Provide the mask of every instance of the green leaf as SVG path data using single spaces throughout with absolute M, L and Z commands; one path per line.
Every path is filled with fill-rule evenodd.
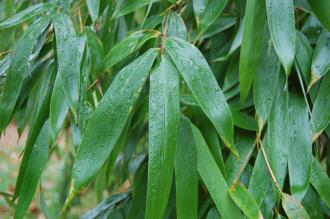
M 312 112 L 311 121 L 311 126 L 310 124 L 313 134 L 313 141 L 315 141 L 318 136 L 324 131 L 328 125 L 330 121 L 330 111 L 328 110 L 330 106 L 330 103 L 328 99 L 328 95 L 330 91 L 330 74 L 327 74 L 323 79 L 322 81 L 315 100 Z
M 47 12 L 55 8 L 57 6 L 51 3 L 38 3 L 40 4 L 36 4 L 23 10 L 6 20 L 0 23 L 0 30 L 2 30 L 22 23 L 28 20 L 45 12 Z
M 104 50 L 102 42 L 98 39 L 95 33 L 89 28 L 85 28 L 84 30 L 86 34 L 87 39 L 87 43 L 88 49 L 90 56 L 92 68 L 91 74 L 92 80 L 96 80 L 102 72 L 103 70 L 102 61 L 104 54 Z
M 199 109 L 196 113 L 196 123 L 200 129 L 202 134 L 205 139 L 214 159 L 216 162 L 223 175 L 226 176 L 225 167 L 221 150 L 220 142 L 218 138 L 217 132 L 212 124 L 202 111 Z
M 302 200 L 308 188 L 311 173 L 312 159 L 312 145 L 311 132 L 309 126 L 308 110 L 304 98 L 296 94 L 291 93 L 289 97 L 289 121 L 290 139 L 290 143 L 288 149 L 288 157 L 291 157 L 288 160 L 288 164 L 290 187 L 291 194 L 298 200 Z
M 50 117 L 49 115 L 50 121 L 50 132 L 51 142 L 55 142 L 57 136 L 62 127 L 68 111 L 69 110 L 69 106 L 65 99 L 64 91 L 60 76 L 60 74 L 57 74 L 54 84 L 51 100 L 50 107 Z
M 179 78 L 179 74 L 167 55 L 163 55 L 159 64 L 152 72 L 150 78 L 149 105 L 149 147 L 148 152 L 149 156 L 148 163 L 148 177 L 146 218 L 160 218 L 163 216 L 167 203 L 171 187 L 177 139 L 180 116 Z
M 196 18 L 197 23 L 199 23 L 200 19 L 200 17 L 204 12 L 206 8 L 208 1 L 209 0 L 194 0 L 192 1 L 193 5 L 193 8 L 194 14 Z
M 16 219 L 23 218 L 31 202 L 35 192 L 38 186 L 41 175 L 43 171 L 46 166 L 48 160 L 49 146 L 49 123 L 47 120 L 42 127 L 36 141 L 30 156 L 30 159 L 27 165 L 23 180 L 22 181 L 22 185 L 20 191 L 20 196 L 19 196 L 14 218 Z
M 244 26 L 242 43 L 240 51 L 239 68 L 240 96 L 243 103 L 247 97 L 258 67 L 262 49 L 266 21 L 265 0 L 248 0 L 246 6 L 245 15 L 243 23 Z
M 114 145 L 117 143 L 133 109 L 136 101 L 140 93 L 149 74 L 150 69 L 157 54 L 157 50 L 151 49 L 145 53 L 121 70 L 115 78 L 96 109 L 90 119 L 83 137 L 82 142 L 78 150 L 74 164 L 73 177 L 73 186 L 71 189 L 71 195 L 68 201 L 88 183 L 101 167 L 113 149 Z
M 193 219 L 197 218 L 198 196 L 198 186 L 197 163 L 196 146 L 191 139 L 193 139 L 192 130 L 188 118 L 182 117 L 180 121 L 179 135 L 176 149 L 175 166 L 176 193 L 176 200 L 177 218 L 180 219 L 190 218 Z
M 312 60 L 313 54 L 313 50 L 308 40 L 305 35 L 301 32 L 297 30 L 296 33 L 296 42 L 295 59 L 304 78 L 306 84 L 310 83 L 311 77 L 311 75 L 310 71 Z
M 330 32 L 330 16 L 329 18 L 330 10 L 330 5 L 328 0 L 317 0 L 319 1 L 312 0 L 308 0 L 308 2 L 312 9 L 314 13 L 326 29 L 327 28 Z
M 179 38 L 185 40 L 188 38 L 186 26 L 185 26 L 184 22 L 178 13 L 174 12 L 173 12 L 169 14 L 167 18 L 167 29 L 166 36 L 169 37 L 174 37 Z
M 280 74 L 279 82 L 277 88 L 274 99 L 269 116 L 266 135 L 267 137 L 264 147 L 267 156 L 269 161 L 270 166 L 279 185 L 281 187 L 283 186 L 287 168 L 287 149 L 289 145 L 289 141 L 288 110 L 288 92 L 286 86 L 286 80 L 284 74 Z M 277 196 L 278 202 L 280 197 Z
M 254 199 L 248 191 L 243 185 L 239 183 L 234 183 L 230 188 L 229 193 L 234 202 L 236 203 L 247 217 L 251 219 L 255 219 L 262 218 L 262 215 Z
M 233 123 L 231 113 L 224 96 L 210 68 L 205 59 L 198 49 L 191 44 L 183 40 L 177 38 L 173 39 L 168 38 L 166 42 L 165 46 L 172 59 L 195 98 L 204 112 L 212 122 L 222 140 L 225 144 L 234 154 L 238 156 L 237 152 L 234 145 L 233 136 Z
M 270 183 L 270 177 L 268 174 L 266 164 L 261 150 L 259 149 L 257 157 L 255 162 L 254 165 L 249 183 L 248 190 L 249 192 L 255 200 L 258 207 L 260 207 L 267 193 Z
M 201 36 L 212 24 L 222 12 L 226 5 L 228 1 L 229 0 L 208 0 L 207 3 L 207 5 L 205 9 L 201 15 L 199 20 L 197 16 L 198 33 L 198 36 Z
M 98 18 L 100 5 L 100 0 L 86 0 L 86 4 L 91 18 L 94 23 Z
M 127 2 L 125 1 L 121 2 L 121 3 L 116 9 L 113 16 L 114 18 L 125 15 L 134 11 L 140 8 L 149 4 L 153 4 L 151 3 L 158 1 L 160 0 L 128 0 Z
M 308 219 L 310 218 L 306 211 L 303 207 L 300 202 L 291 196 L 287 194 L 283 193 L 282 200 L 282 205 L 289 219 L 297 219 L 295 218 L 304 219 Z
M 309 188 L 306 194 L 305 195 L 302 203 L 304 207 L 312 219 L 324 219 L 320 204 L 320 199 L 318 195 L 316 193 L 312 186 L 309 186 Z
M 295 39 L 296 35 L 295 30 L 295 23 L 293 1 L 291 0 L 275 0 L 277 1 L 270 0 L 266 0 L 267 17 L 270 33 L 275 50 L 284 68 L 287 77 L 290 73 L 294 58 L 295 48 Z
M 312 62 L 311 73 L 311 80 L 308 86 L 309 90 L 313 84 L 314 84 L 324 75 L 330 70 L 330 62 L 328 58 L 327 58 L 330 54 L 330 32 L 324 29 L 321 34 L 316 46 L 313 56 Z
M 323 201 L 324 201 L 329 208 L 330 208 L 330 180 L 326 172 L 322 168 L 319 162 L 315 159 L 314 160 L 312 166 L 312 170 L 311 177 L 310 181 L 312 185 L 318 193 Z
M 45 71 L 42 71 L 42 77 L 38 81 L 33 88 L 33 92 L 30 93 L 37 97 L 34 103 L 34 107 L 30 116 L 31 117 L 29 125 L 30 130 L 28 134 L 24 150 L 23 157 L 20 167 L 18 176 L 17 178 L 13 200 L 15 200 L 20 194 L 21 187 L 23 182 L 23 178 L 25 174 L 32 151 L 38 135 L 43 125 L 48 118 L 49 114 L 49 107 L 53 85 L 54 75 L 53 64 L 46 66 Z
M 269 34 L 264 39 L 262 54 L 259 65 L 254 82 L 253 92 L 254 100 L 259 131 L 261 131 L 267 120 L 269 115 L 274 98 L 277 86 L 280 73 L 280 63 L 272 44 Z
M 255 119 L 255 118 L 252 117 L 244 113 L 239 111 L 239 110 L 232 108 L 231 111 L 232 116 L 234 125 L 240 128 L 247 130 L 253 131 L 257 131 L 258 129 L 257 123 Z
M 30 27 L 16 43 L 14 47 L 11 55 L 12 59 L 8 70 L 6 76 L 5 83 L 2 90 L 0 98 L 0 134 L 9 122 L 12 116 L 13 111 L 23 85 L 24 80 L 27 76 L 30 71 L 30 57 L 33 52 L 34 47 L 36 42 L 38 38 L 46 29 L 50 22 L 49 17 L 45 17 L 40 19 Z
M 141 30 L 143 31 L 138 31 L 130 35 L 114 46 L 105 57 L 103 61 L 103 65 L 104 65 L 106 69 L 108 69 L 122 60 L 139 48 L 148 40 L 159 36 L 160 33 L 158 31 L 150 30 Z
M 94 208 L 89 211 L 80 218 L 82 219 L 101 218 L 106 218 L 110 211 L 116 207 L 116 205 L 120 204 L 122 202 L 128 201 L 130 197 L 130 193 L 126 192 L 124 192 L 122 193 L 116 194 L 106 199 L 100 203 Z
M 209 191 L 211 196 L 221 215 L 225 218 L 243 218 L 238 208 L 231 199 L 229 193 L 229 189 L 225 179 L 222 174 L 213 158 L 203 137 L 198 128 L 191 123 L 193 138 L 196 146 L 197 158 L 197 166 L 198 172 Z
M 240 134 L 242 135 L 237 135 L 236 139 L 235 137 L 238 152 L 239 154 L 240 159 L 238 160 L 232 153 L 227 159 L 225 164 L 226 176 L 227 174 L 226 180 L 228 184 L 228 185 L 232 185 L 234 183 L 238 181 L 250 159 L 254 149 L 255 144 L 254 140 L 251 136 L 247 136 Z
M 76 35 L 70 17 L 63 13 L 55 15 L 53 25 L 54 23 L 55 35 L 56 38 L 57 68 L 63 88 L 63 91 L 67 102 L 73 115 L 76 121 L 77 115 L 77 106 L 79 95 L 79 82 L 80 76 L 79 55 L 78 48 Z

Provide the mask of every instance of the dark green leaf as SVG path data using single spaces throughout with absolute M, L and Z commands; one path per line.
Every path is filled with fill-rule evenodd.
M 86 3 L 90 16 L 94 23 L 97 19 L 99 14 L 100 3 L 100 0 L 86 0 Z
M 310 218 L 306 211 L 298 200 L 289 195 L 284 193 L 282 199 L 282 205 L 289 219 L 297 219 L 295 218 L 304 219 L 308 219 Z
M 158 31 L 144 30 L 143 31 L 139 31 L 132 34 L 127 37 L 113 47 L 105 57 L 103 61 L 105 68 L 108 69 L 122 60 L 133 52 L 137 49 L 141 47 L 145 42 L 152 38 L 158 37 L 160 33 Z
M 0 134 L 11 119 L 14 108 L 22 87 L 24 79 L 27 77 L 29 71 L 30 61 L 30 57 L 33 52 L 34 44 L 49 24 L 50 20 L 48 17 L 44 17 L 31 26 L 16 43 L 12 53 L 12 59 L 8 71 L 7 71 L 5 83 L 0 97 Z
M 270 0 L 266 0 L 267 16 L 268 24 L 273 44 L 276 52 L 284 68 L 287 77 L 290 73 L 294 58 L 295 48 L 295 39 L 296 35 L 295 30 L 295 22 L 293 2 L 292 0 L 275 0 L 277 1 Z
M 259 66 L 256 75 L 254 83 L 253 92 L 257 118 L 259 131 L 261 131 L 267 120 L 274 98 L 278 80 L 280 72 L 280 63 L 278 58 L 273 47 L 272 42 L 268 34 L 264 39 L 262 54 Z
M 198 182 L 197 167 L 196 146 L 193 141 L 190 140 L 193 138 L 191 127 L 188 118 L 182 117 L 180 121 L 180 126 L 177 146 L 176 150 L 175 165 L 176 194 L 176 200 L 177 218 L 180 219 L 190 218 L 192 219 L 197 218 L 198 194 Z
M 204 112 L 212 122 L 221 138 L 227 147 L 236 155 L 238 155 L 234 145 L 233 136 L 233 125 L 231 113 L 224 96 L 211 70 L 203 56 L 198 49 L 186 41 L 177 38 L 175 39 L 168 39 L 166 42 L 166 48 L 179 71 Z
M 49 146 L 49 122 L 47 121 L 42 127 L 38 136 L 36 142 L 30 155 L 30 159 L 27 165 L 23 180 L 22 179 L 22 184 L 15 213 L 15 219 L 23 218 L 28 208 L 36 190 L 42 173 L 45 167 L 48 160 Z
M 290 190 L 292 195 L 299 200 L 302 200 L 308 188 L 311 173 L 312 157 L 312 145 L 311 132 L 309 126 L 308 112 L 306 104 L 304 98 L 296 94 L 291 93 L 289 97 L 289 121 L 290 139 L 290 143 L 288 149 L 288 157 L 292 158 L 288 160 L 288 166 L 290 182 Z
M 225 179 L 222 174 L 213 158 L 203 137 L 198 128 L 191 123 L 193 138 L 196 146 L 197 156 L 197 168 L 200 175 L 202 179 L 209 191 L 211 196 L 215 203 L 221 215 L 225 218 L 242 218 L 240 211 L 231 199 L 229 193 L 229 189 Z
M 311 7 L 313 11 L 323 25 L 330 31 L 330 16 L 329 18 L 330 10 L 330 5 L 328 0 L 317 0 L 319 1 L 312 0 L 308 0 L 309 4 Z
M 125 1 L 121 2 L 121 3 L 114 13 L 114 17 L 117 17 L 122 16 L 126 14 L 130 13 L 144 6 L 152 3 L 157 1 L 159 0 L 128 0 L 126 3 Z
M 271 109 L 269 116 L 266 134 L 267 138 L 264 146 L 266 154 L 275 177 L 280 187 L 283 186 L 287 168 L 287 149 L 289 145 L 288 112 L 288 92 L 286 86 L 286 82 L 284 74 L 280 74 L 279 82 L 277 88 L 274 100 Z M 278 201 L 280 197 L 277 196 Z
M 244 26 L 242 43 L 240 52 L 239 67 L 239 76 L 241 96 L 241 100 L 244 102 L 249 93 L 249 91 L 258 68 L 260 58 L 261 54 L 265 29 L 266 19 L 265 0 L 248 0 L 246 6 L 245 15 L 243 23 Z
M 326 204 L 330 209 L 330 180 L 327 174 L 322 168 L 319 162 L 315 159 L 314 160 L 312 166 L 312 172 L 310 181 L 313 186 L 320 196 L 322 200 L 326 203 Z
M 311 119 L 311 127 L 313 134 L 313 141 L 321 134 L 328 125 L 330 121 L 330 110 L 328 110 L 330 106 L 330 100 L 329 102 L 328 97 L 330 90 L 330 74 L 327 74 L 323 79 L 322 81 L 313 107 Z
M 150 78 L 149 105 L 149 145 L 148 176 L 147 199 L 146 218 L 161 218 L 164 213 L 171 188 L 176 146 L 180 116 L 179 80 L 179 74 L 167 55 L 163 55 L 160 63 L 152 72 Z
M 248 191 L 243 185 L 239 183 L 234 183 L 230 188 L 229 193 L 234 202 L 236 203 L 247 217 L 251 219 L 255 219 L 262 218 L 262 215 L 254 199 Z
M 267 193 L 270 183 L 270 178 L 268 174 L 266 164 L 261 150 L 259 150 L 258 153 L 254 166 L 250 180 L 248 188 L 249 194 L 250 192 L 252 196 L 255 200 L 258 207 L 260 207 Z
M 55 8 L 57 6 L 51 3 L 39 3 L 27 8 L 28 9 L 23 10 L 6 20 L 0 23 L 0 30 L 8 28 L 19 24 L 45 12 L 47 12 Z
M 72 112 L 76 121 L 77 115 L 77 106 L 79 95 L 79 86 L 80 72 L 79 59 L 82 54 L 79 55 L 76 35 L 70 17 L 63 13 L 55 15 L 54 22 L 54 26 L 56 38 L 57 58 L 57 68 L 61 83 L 62 83 L 63 91 L 67 102 Z
M 167 18 L 167 31 L 166 36 L 169 37 L 173 37 L 180 38 L 184 40 L 187 40 L 188 36 L 187 35 L 187 30 L 183 20 L 182 19 L 178 13 L 174 12 L 172 12 Z
M 207 0 L 207 5 L 200 17 L 200 20 L 198 16 L 197 18 L 198 30 L 198 36 L 199 36 L 208 29 L 217 18 L 222 12 L 226 5 L 228 1 L 229 0 Z
M 310 73 L 313 54 L 313 50 L 308 40 L 305 35 L 301 32 L 300 31 L 296 31 L 296 42 L 295 59 L 304 78 L 306 84 L 310 83 L 311 77 L 311 73 Z
M 124 68 L 117 75 L 94 112 L 88 124 L 80 146 L 77 153 L 73 173 L 73 186 L 69 200 L 84 187 L 102 166 L 120 137 L 123 130 L 146 80 L 154 60 L 157 54 L 157 50 L 151 49 Z
M 324 29 L 321 34 L 316 46 L 313 57 L 311 71 L 311 80 L 309 86 L 309 88 L 330 70 L 330 62 L 328 58 L 327 58 L 330 54 L 330 32 Z

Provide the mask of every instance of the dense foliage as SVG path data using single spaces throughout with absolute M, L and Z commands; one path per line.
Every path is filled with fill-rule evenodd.
M 71 173 L 64 192 L 63 207 L 56 217 L 64 216 L 84 190 L 94 188 L 101 203 L 82 216 L 86 218 L 177 218 L 182 219 L 205 218 L 282 218 L 330 218 L 330 125 L 330 0 L 137 0 L 23 1 L 1 0 L 0 5 L 0 134 L 12 121 L 16 122 L 20 134 L 28 126 L 29 132 L 23 153 L 14 193 L 0 193 L 15 210 L 15 218 L 23 218 L 37 190 L 43 189 L 40 179 L 50 157 L 55 156 L 60 136 L 65 132 L 70 138 L 67 151 Z M 47 207 L 42 204 L 47 217 Z

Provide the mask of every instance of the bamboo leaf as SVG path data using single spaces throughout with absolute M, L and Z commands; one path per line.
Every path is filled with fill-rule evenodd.
M 31 202 L 38 185 L 41 175 L 43 171 L 46 166 L 48 160 L 49 146 L 49 122 L 47 121 L 42 127 L 38 136 L 35 144 L 31 153 L 29 162 L 27 164 L 26 170 L 22 182 L 22 186 L 20 190 L 20 196 L 19 196 L 14 218 L 17 219 L 23 218 Z
M 288 124 L 288 92 L 285 87 L 287 82 L 284 77 L 284 74 L 280 74 L 279 82 L 277 88 L 274 100 L 269 116 L 266 135 L 267 137 L 265 144 L 265 151 L 267 156 L 269 160 L 270 166 L 279 185 L 281 187 L 283 186 L 287 168 L 287 149 L 289 145 L 289 138 L 288 131 L 289 133 Z M 277 193 L 277 199 L 279 202 L 279 194 Z
M 118 140 L 131 113 L 148 75 L 154 60 L 157 54 L 156 50 L 151 49 L 142 55 L 120 71 L 113 81 L 96 109 L 91 117 L 76 156 L 73 173 L 73 186 L 71 189 L 71 195 L 68 200 L 68 201 L 86 185 L 102 166 L 114 147 Z
M 0 98 L 0 134 L 9 122 L 12 116 L 13 111 L 23 85 L 24 80 L 27 76 L 30 69 L 29 70 L 30 61 L 29 57 L 33 52 L 34 44 L 49 24 L 50 20 L 48 17 L 44 17 L 36 22 L 35 24 L 30 27 L 16 43 L 12 55 L 12 59 L 8 70 L 6 74 L 6 78 L 5 83 L 2 90 Z
M 86 0 L 86 3 L 90 16 L 94 23 L 97 19 L 99 14 L 100 3 L 100 0 Z
M 197 167 L 196 146 L 193 141 L 190 140 L 193 138 L 191 127 L 188 118 L 182 117 L 180 121 L 180 126 L 177 147 L 176 146 L 175 169 L 176 191 L 176 200 L 177 218 L 180 219 L 190 218 L 192 219 L 197 218 L 198 196 L 198 182 Z
M 90 56 L 92 68 L 91 77 L 92 75 L 92 80 L 96 80 L 102 72 L 103 70 L 102 61 L 104 54 L 104 50 L 102 42 L 98 39 L 95 33 L 89 28 L 85 28 L 84 30 L 86 34 L 87 41 L 87 45 Z
M 201 36 L 212 24 L 222 12 L 224 9 L 228 1 L 229 0 L 208 0 L 207 3 L 207 5 L 203 13 L 200 17 L 200 19 L 197 18 L 198 30 L 198 36 Z
M 13 197 L 13 201 L 20 195 L 20 191 L 23 184 L 23 181 L 31 156 L 37 137 L 43 125 L 47 119 L 49 114 L 49 107 L 53 85 L 54 75 L 53 64 L 47 66 L 47 70 L 43 71 L 43 74 L 33 89 L 34 89 L 33 95 L 37 95 L 37 98 L 32 111 L 31 118 L 29 126 L 30 128 L 25 145 L 23 157 L 20 167 L 16 183 L 14 196 Z
M 197 158 L 197 166 L 198 172 L 209 191 L 211 196 L 221 215 L 225 218 L 242 218 L 240 211 L 231 199 L 229 195 L 229 189 L 225 179 L 222 174 L 213 158 L 203 137 L 198 128 L 191 123 L 193 138 L 196 146 Z
M 284 193 L 282 199 L 282 205 L 289 219 L 299 218 L 304 219 L 308 219 L 310 218 L 306 211 L 298 200 L 289 195 Z
M 330 70 L 330 62 L 327 58 L 330 54 L 330 32 L 326 30 L 323 30 L 318 41 L 313 55 L 311 71 L 311 80 L 309 84 L 309 88 L 314 84 L 324 75 Z
M 146 30 L 144 31 L 139 31 L 132 34 L 127 37 L 113 47 L 105 57 L 103 61 L 105 68 L 108 69 L 122 60 L 133 52 L 137 49 L 141 47 L 144 43 L 150 39 L 157 37 L 160 33 L 157 31 L 152 31 Z
M 314 160 L 312 166 L 312 170 L 311 177 L 310 181 L 313 186 L 320 196 L 322 200 L 326 203 L 326 204 L 330 209 L 330 180 L 327 174 L 322 168 L 319 162 L 315 159 Z
M 330 32 L 330 20 L 329 16 L 330 12 L 330 6 L 328 1 L 326 0 L 320 0 L 316 1 L 312 0 L 308 0 L 308 2 L 311 7 L 313 11 L 325 28 L 327 28 Z
M 76 35 L 74 30 L 73 25 L 69 17 L 65 13 L 60 13 L 54 17 L 54 26 L 56 38 L 57 66 L 58 73 L 60 76 L 60 80 L 62 84 L 63 90 L 66 100 L 76 121 L 77 118 L 77 106 L 79 95 L 79 86 L 80 72 L 79 59 L 82 54 L 79 55 Z
M 23 10 L 18 13 L 14 15 L 8 19 L 0 23 L 0 30 L 6 29 L 22 23 L 28 20 L 45 12 L 46 12 L 50 11 L 56 7 L 57 6 L 51 3 L 39 3 L 27 8 L 28 9 Z
M 126 2 L 122 2 L 116 9 L 113 16 L 116 17 L 122 16 L 132 12 L 144 6 L 152 3 L 157 1 L 159 0 L 128 0 L 126 4 Z
M 167 55 L 162 56 L 160 64 L 152 71 L 150 79 L 149 106 L 149 151 L 148 174 L 147 201 L 146 218 L 161 218 L 165 210 L 171 187 L 174 165 L 175 153 L 177 141 L 178 130 L 180 115 L 179 82 L 179 75 L 171 61 Z
M 261 54 L 265 29 L 266 19 L 265 0 L 248 0 L 246 6 L 245 15 L 243 23 L 244 26 L 242 43 L 240 52 L 239 69 L 240 93 L 242 102 L 244 102 L 247 97 L 258 67 Z
M 174 37 L 179 38 L 185 40 L 187 40 L 188 36 L 186 27 L 183 20 L 182 19 L 178 13 L 174 12 L 173 12 L 168 15 L 167 22 L 167 31 L 166 36 L 169 37 Z
M 238 205 L 243 212 L 248 218 L 253 219 L 263 218 L 258 206 L 257 206 L 256 202 L 249 192 L 248 191 L 243 185 L 239 183 L 234 183 L 230 188 L 229 193 L 234 202 Z
M 165 45 L 167 50 L 176 66 L 202 109 L 214 125 L 220 137 L 225 144 L 234 154 L 238 156 L 237 152 L 234 145 L 233 136 L 233 125 L 231 113 L 224 96 L 211 70 L 203 56 L 198 49 L 189 43 L 183 40 L 175 38 L 176 39 L 168 39 Z
M 249 192 L 255 200 L 258 207 L 260 207 L 267 193 L 268 187 L 269 189 L 270 179 L 267 170 L 266 164 L 261 150 L 259 150 L 258 153 L 251 176 L 249 183 L 248 190 Z
M 233 154 L 230 155 L 225 162 L 226 178 L 228 185 L 232 185 L 234 183 L 238 181 L 251 157 L 255 144 L 254 139 L 249 136 L 242 135 L 238 135 L 235 140 L 236 140 L 237 148 L 239 155 L 240 159 L 238 161 L 236 158 Z
M 282 64 L 286 74 L 288 76 L 290 73 L 294 58 L 295 48 L 295 36 L 296 38 L 295 29 L 295 23 L 293 1 L 291 0 L 279 0 L 275 1 L 271 0 L 266 0 L 267 16 L 268 24 L 270 33 L 275 50 Z
M 61 129 L 69 109 L 69 106 L 65 99 L 64 91 L 62 83 L 60 77 L 59 73 L 55 80 L 52 95 L 50 106 L 50 130 L 51 142 L 54 142 L 60 130 Z
M 275 95 L 275 93 L 279 77 L 280 71 L 280 63 L 272 44 L 269 34 L 267 34 L 264 39 L 262 54 L 263 54 L 260 60 L 260 63 L 256 73 L 253 90 L 254 99 L 256 112 L 259 131 L 263 128 L 268 118 Z
M 296 31 L 296 45 L 295 58 L 300 70 L 302 73 L 306 84 L 310 83 L 311 77 L 310 69 L 311 67 L 312 60 L 313 54 L 313 50 L 308 40 L 305 35 L 301 32 L 300 31 Z
M 306 104 L 304 98 L 295 94 L 291 93 L 289 97 L 289 128 L 291 136 L 290 137 L 290 144 L 288 148 L 288 155 L 291 159 L 288 159 L 288 166 L 290 182 L 290 188 L 291 194 L 297 199 L 301 201 L 307 191 L 310 179 L 311 170 L 312 162 L 312 145 L 311 132 L 309 126 L 308 112 Z M 296 159 L 292 159 L 294 157 Z
M 330 91 L 330 76 L 328 73 L 323 79 L 322 81 L 315 100 L 312 112 L 311 121 L 311 126 L 310 124 L 313 134 L 313 141 L 325 130 L 328 125 L 330 121 L 330 112 L 328 109 L 330 105 L 330 103 L 328 100 L 328 95 Z

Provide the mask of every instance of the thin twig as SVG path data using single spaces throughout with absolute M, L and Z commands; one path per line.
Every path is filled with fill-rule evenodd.
M 262 151 L 266 164 L 267 167 L 273 181 L 276 187 L 281 194 L 282 194 L 282 191 L 277 181 L 272 169 L 270 165 L 266 154 L 263 146 L 261 141 L 259 141 L 258 143 L 260 147 L 260 148 Z

